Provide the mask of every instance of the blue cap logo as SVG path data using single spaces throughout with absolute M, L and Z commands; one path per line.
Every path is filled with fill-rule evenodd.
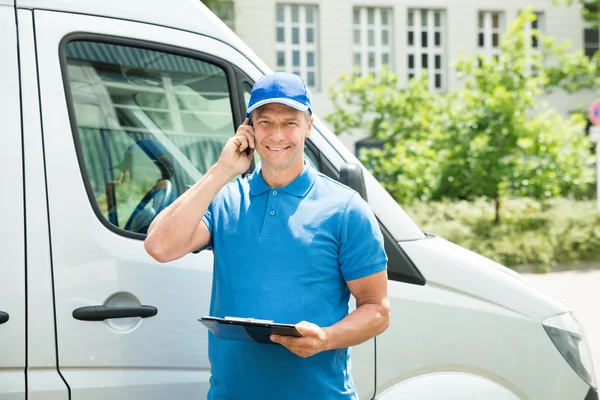
M 283 104 L 301 111 L 308 111 L 312 114 L 312 96 L 303 79 L 299 76 L 295 74 L 283 72 L 268 74 L 256 81 L 252 90 L 247 111 L 247 117 L 254 110 L 266 104 L 275 103 Z

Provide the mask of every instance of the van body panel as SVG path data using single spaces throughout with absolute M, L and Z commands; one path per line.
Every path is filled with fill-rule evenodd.
M 0 266 L 0 311 L 8 315 L 8 320 L 0 325 L 0 398 L 7 398 L 12 400 L 25 399 L 26 336 L 25 261 L 24 202 L 22 137 L 17 40 L 17 31 L 14 7 L 0 6 L 0 60 L 2 60 L 2 73 L 0 77 L 0 119 L 2 126 L 0 133 L 0 167 L 9 173 L 3 174 L 3 193 L 0 197 L 0 220 L 4 226 L 0 233 L 0 241 L 2 252 L 2 260 Z
M 184 35 L 187 40 L 194 40 L 193 34 L 152 26 L 132 26 L 131 22 L 35 10 L 36 35 L 39 65 L 44 65 L 39 77 L 50 222 L 52 259 L 54 275 L 59 367 L 71 390 L 71 399 L 96 398 L 129 399 L 134 398 L 158 399 L 167 397 L 182 398 L 203 397 L 208 389 L 207 331 L 196 319 L 208 312 L 211 286 L 212 253 L 208 251 L 188 256 L 169 264 L 159 264 L 145 252 L 142 241 L 121 236 L 108 229 L 101 223 L 93 209 L 85 188 L 74 143 L 59 60 L 59 43 L 68 33 L 84 31 L 153 40 L 177 45 L 185 42 L 178 40 L 172 41 L 172 34 Z M 96 305 L 134 306 L 149 305 L 158 308 L 158 315 L 147 319 L 133 318 L 92 322 L 75 320 L 71 314 L 77 308 Z M 226 49 L 232 49 L 218 42 L 214 42 Z
M 49 10 L 108 17 L 117 19 L 141 22 L 178 29 L 201 34 L 212 37 L 237 49 L 249 58 L 264 73 L 269 72 L 270 68 L 233 32 L 200 1 L 192 0 L 158 1 L 131 0 L 123 1 L 119 0 L 91 1 L 69 0 L 54 0 L 50 2 L 46 0 L 16 0 L 17 8 L 25 8 Z
M 547 317 L 569 311 L 566 307 L 531 286 L 515 272 L 487 258 L 439 237 L 426 240 L 400 244 L 402 248 L 415 264 L 419 266 L 420 270 L 429 283 L 446 287 L 448 290 L 490 303 L 502 308 L 522 315 L 535 321 L 541 321 Z
M 0 369 L 0 399 L 5 400 L 25 400 L 25 377 L 23 368 L 16 368 L 14 369 Z
M 556 400 L 571 398 L 572 393 L 585 393 L 589 388 L 565 361 L 545 332 L 540 322 L 491 306 L 486 301 L 464 296 L 446 288 L 429 283 L 425 286 L 409 285 L 390 281 L 389 292 L 392 313 L 402 312 L 402 318 L 393 318 L 390 328 L 377 337 L 377 372 L 378 394 L 408 379 L 425 374 L 439 372 L 462 372 L 490 379 L 524 399 L 542 399 Z
M 27 400 L 69 400 L 69 394 L 66 385 L 58 373 L 57 368 L 29 368 L 27 373 L 28 389 L 28 395 Z
M 23 141 L 25 165 L 25 184 L 27 219 L 26 223 L 27 241 L 27 282 L 28 326 L 27 357 L 27 399 L 32 400 L 68 400 L 68 389 L 58 372 L 56 361 L 57 357 L 52 276 L 50 257 L 50 242 L 48 222 L 44 160 L 39 103 L 38 82 L 33 29 L 32 10 L 18 10 L 17 14 L 19 30 L 20 62 L 22 79 L 21 84 L 23 111 Z
M 484 258 L 440 238 L 401 243 L 402 248 L 420 269 L 427 280 L 427 285 L 421 286 L 390 282 L 388 288 L 392 310 L 402 310 L 402 320 L 393 319 L 389 329 L 377 338 L 377 370 L 378 394 L 410 378 L 436 372 L 462 372 L 492 380 L 524 399 L 558 399 L 572 398 L 571 393 L 585 393 L 589 388 L 566 362 L 561 362 L 562 356 L 543 329 L 542 321 L 545 317 L 567 311 L 564 307 L 542 295 L 518 278 L 484 262 Z
M 25 175 L 27 218 L 27 251 L 28 324 L 31 328 L 28 333 L 28 368 L 56 368 L 56 343 L 55 339 L 52 277 L 51 272 L 46 195 L 46 188 L 44 172 L 41 125 L 39 110 L 38 82 L 33 31 L 32 12 L 28 10 L 18 10 L 19 25 L 20 61 L 22 78 L 21 82 L 23 110 L 24 157 L 26 166 Z
M 188 369 L 155 369 L 144 367 L 122 370 L 118 370 L 107 368 L 102 368 L 91 372 L 78 368 L 70 369 L 66 368 L 60 370 L 69 381 L 74 383 L 77 387 L 72 387 L 72 399 L 98 400 L 113 399 L 168 399 L 172 398 L 183 399 L 206 399 L 205 390 L 199 391 L 199 384 L 208 382 L 210 371 L 192 368 Z M 177 392 L 177 397 L 172 395 Z
M 390 389 L 375 398 L 379 400 L 411 399 L 416 398 L 423 400 L 449 400 L 453 399 L 468 400 L 495 399 L 493 400 L 524 400 L 526 397 L 520 397 L 506 388 L 493 381 L 482 377 L 464 373 L 443 372 L 423 375 L 408 380 Z M 443 387 L 443 391 L 439 390 Z

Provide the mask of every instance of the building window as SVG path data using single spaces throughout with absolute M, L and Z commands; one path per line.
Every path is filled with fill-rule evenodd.
M 382 65 L 391 65 L 393 59 L 392 54 L 393 45 L 392 42 L 392 14 L 391 9 L 383 8 L 361 7 L 354 8 L 353 19 L 353 62 L 354 66 L 362 75 L 370 73 L 374 74 L 381 69 Z
M 600 49 L 600 30 L 597 28 L 584 28 L 584 47 L 585 53 L 588 57 L 592 58 L 596 52 Z
M 501 35 L 504 28 L 504 14 L 501 12 L 480 11 L 479 13 L 478 30 L 478 48 L 480 49 L 480 53 L 491 56 L 499 56 L 501 53 L 500 45 Z
M 310 5 L 278 4 L 276 8 L 276 70 L 295 73 L 303 78 L 309 87 L 319 90 L 318 66 L 318 7 Z
M 541 44 L 538 37 L 534 32 L 536 31 L 540 33 L 544 33 L 545 29 L 545 23 L 544 14 L 540 12 L 533 12 L 536 16 L 536 20 L 531 22 L 532 23 L 527 24 L 526 29 L 531 37 L 531 48 L 535 50 L 540 50 Z
M 597 5 L 590 3 L 583 4 L 584 10 L 584 19 L 586 27 L 584 29 L 584 50 L 586 55 L 591 59 L 600 48 L 600 31 L 597 26 L 593 27 L 589 22 L 597 16 L 600 11 L 600 9 Z
M 407 37 L 408 51 L 408 75 L 409 79 L 420 74 L 422 70 L 426 70 L 429 78 L 429 89 L 442 90 L 446 89 L 445 58 L 445 12 L 440 10 L 414 9 L 409 9 L 408 14 L 408 33 Z
M 534 12 L 536 20 L 526 24 L 525 28 L 525 32 L 526 36 L 531 38 L 530 43 L 530 52 L 531 56 L 535 55 L 540 56 L 542 44 L 539 39 L 539 35 L 544 33 L 545 27 L 545 21 L 544 14 L 540 12 Z M 535 67 L 531 66 L 529 69 L 529 73 L 533 76 L 538 75 L 539 71 Z

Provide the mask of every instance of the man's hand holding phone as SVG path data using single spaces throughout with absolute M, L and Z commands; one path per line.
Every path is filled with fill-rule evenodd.
M 235 135 L 235 136 L 229 139 L 221 153 L 218 163 L 220 165 L 230 172 L 232 178 L 247 171 L 254 155 L 255 142 L 254 141 L 254 128 L 250 123 L 250 119 L 246 118 L 242 125 L 239 126 Z

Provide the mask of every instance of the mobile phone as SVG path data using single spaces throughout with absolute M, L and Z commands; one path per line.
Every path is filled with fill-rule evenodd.
M 251 114 L 249 115 L 248 116 L 249 122 L 249 126 L 253 126 L 253 123 Z M 249 156 L 250 156 L 251 150 L 251 148 L 249 147 L 245 149 L 245 153 Z

